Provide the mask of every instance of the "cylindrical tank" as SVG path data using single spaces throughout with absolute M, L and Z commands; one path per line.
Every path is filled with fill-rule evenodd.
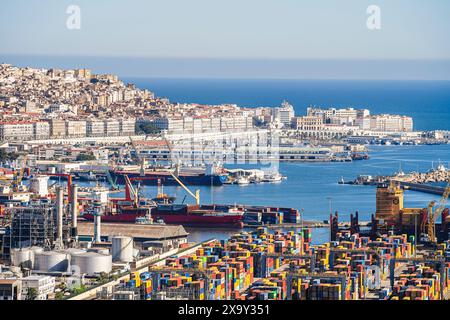
M 75 253 L 71 255 L 71 271 L 80 274 L 84 274 L 89 276 L 93 276 L 103 272 L 110 273 L 112 269 L 112 256 L 98 253 L 94 252 L 85 252 L 81 253 Z
M 30 251 L 32 251 L 28 248 L 21 248 L 19 249 L 11 249 L 11 263 L 12 265 L 17 267 L 22 266 L 30 268 L 32 267 L 32 261 L 30 255 Z
M 107 255 L 110 254 L 110 250 L 107 248 L 90 248 L 89 247 L 88 252 L 94 252 Z
M 65 272 L 68 270 L 69 262 L 69 257 L 67 253 L 55 251 L 44 251 L 39 253 L 35 253 L 34 258 L 34 269 L 40 271 L 61 272 Z
M 31 192 L 40 196 L 46 196 L 48 193 L 48 181 L 49 177 L 47 176 L 36 176 L 31 179 L 29 188 Z
M 34 246 L 30 248 L 30 258 L 32 265 L 31 267 L 34 269 L 35 259 L 35 255 L 36 253 L 40 253 L 44 251 L 44 249 L 42 247 Z
M 133 240 L 131 237 L 121 236 L 116 236 L 112 238 L 112 257 L 113 261 L 128 262 L 132 262 L 133 260 Z

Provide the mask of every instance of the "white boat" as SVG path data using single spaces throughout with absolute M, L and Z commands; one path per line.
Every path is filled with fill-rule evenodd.
M 273 174 L 271 174 L 265 175 L 262 181 L 265 182 L 281 182 L 284 178 L 281 174 L 277 173 Z
M 238 177 L 236 181 L 237 184 L 240 185 L 246 185 L 250 184 L 250 183 L 249 179 L 243 176 L 239 177 Z

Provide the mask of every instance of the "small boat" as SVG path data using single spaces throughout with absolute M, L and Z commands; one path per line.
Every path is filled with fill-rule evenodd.
M 240 185 L 246 185 L 250 184 L 250 183 L 249 179 L 243 176 L 239 177 L 238 177 L 236 181 L 237 184 Z
M 262 181 L 265 182 L 281 182 L 284 178 L 281 174 L 277 173 L 273 174 L 271 174 L 265 175 Z

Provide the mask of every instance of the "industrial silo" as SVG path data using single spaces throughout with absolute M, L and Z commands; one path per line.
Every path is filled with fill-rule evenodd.
M 32 265 L 32 269 L 34 269 L 35 259 L 35 255 L 36 253 L 40 253 L 44 251 L 45 250 L 41 247 L 35 246 L 31 247 L 30 248 L 30 258 Z
M 95 248 L 90 248 L 86 251 L 90 252 L 94 252 L 107 255 L 110 254 L 110 250 L 108 248 L 94 247 Z
M 67 253 L 55 251 L 45 251 L 41 252 L 35 253 L 34 258 L 34 270 L 49 272 L 67 272 L 69 264 L 69 257 Z
M 19 249 L 11 249 L 11 263 L 12 265 L 17 267 L 21 266 L 31 268 L 32 266 L 32 261 L 30 255 L 30 251 L 32 251 L 28 248 L 21 248 Z
M 112 269 L 112 256 L 98 253 L 94 252 L 83 252 L 81 253 L 76 253 L 72 254 L 71 259 L 71 271 L 74 272 L 91 276 L 102 273 L 110 273 Z
M 116 236 L 112 238 L 112 257 L 113 261 L 128 262 L 132 262 L 133 260 L 133 240 L 131 237 L 121 236 Z

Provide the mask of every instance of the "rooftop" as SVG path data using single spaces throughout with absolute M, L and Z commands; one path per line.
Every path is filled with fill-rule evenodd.
M 157 240 L 171 238 L 186 237 L 188 234 L 182 225 L 156 225 L 158 224 L 150 225 L 140 224 L 118 223 L 105 223 L 101 222 L 101 233 L 105 236 L 126 236 L 151 240 Z M 90 222 L 78 222 L 78 231 L 79 235 L 94 236 L 94 223 Z

